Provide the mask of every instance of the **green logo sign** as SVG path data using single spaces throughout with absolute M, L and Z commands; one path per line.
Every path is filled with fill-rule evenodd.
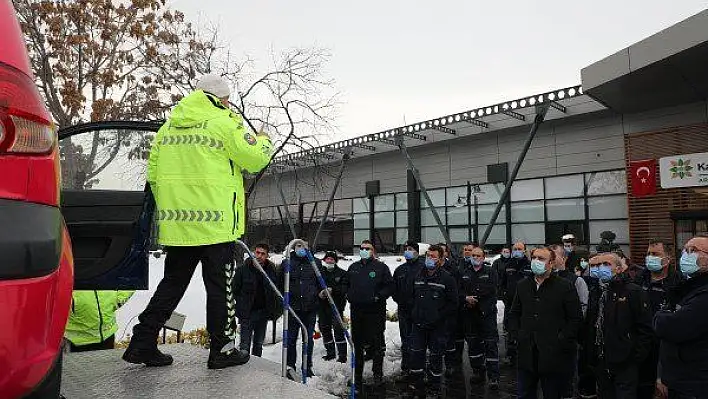
M 679 159 L 670 161 L 670 166 L 669 170 L 671 173 L 671 178 L 673 179 L 677 178 L 682 179 L 692 177 L 691 171 L 694 169 L 691 165 L 691 160 L 689 159 L 683 160 L 685 159 L 677 158 Z
M 369 277 L 371 278 L 375 278 L 376 274 L 376 272 L 372 271 L 369 273 Z

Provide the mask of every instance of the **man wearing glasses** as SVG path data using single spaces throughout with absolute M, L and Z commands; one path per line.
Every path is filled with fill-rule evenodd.
M 699 235 L 686 242 L 680 261 L 680 270 L 687 279 L 678 286 L 679 299 L 675 311 L 664 310 L 657 312 L 654 318 L 654 329 L 661 342 L 660 346 L 661 380 L 668 388 L 668 399 L 708 398 L 708 377 L 705 373 L 708 369 L 708 235 Z
M 361 260 L 354 263 L 348 268 L 349 278 L 348 296 L 351 308 L 352 333 L 355 349 L 356 366 L 355 371 L 356 387 L 357 391 L 361 391 L 364 362 L 364 349 L 372 352 L 374 383 L 378 386 L 383 383 L 383 363 L 385 347 L 385 340 L 384 336 L 386 316 L 386 299 L 393 294 L 395 287 L 391 273 L 387 265 L 376 259 L 374 246 L 371 241 L 365 240 L 361 243 L 359 252 Z

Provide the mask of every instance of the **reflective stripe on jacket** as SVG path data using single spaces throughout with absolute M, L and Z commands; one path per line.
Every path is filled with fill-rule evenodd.
M 116 333 L 117 327 L 115 312 L 121 306 L 133 295 L 134 291 L 74 291 L 72 297 L 72 306 L 64 337 L 77 346 L 100 343 Z

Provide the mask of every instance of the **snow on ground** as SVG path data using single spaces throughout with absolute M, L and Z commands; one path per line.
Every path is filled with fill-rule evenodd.
M 335 361 L 324 361 L 325 350 L 321 338 L 315 340 L 313 359 L 313 370 L 317 376 L 307 380 L 309 386 L 340 396 L 348 391 L 347 382 L 351 375 L 350 363 L 343 364 Z M 150 257 L 149 291 L 139 291 L 119 310 L 117 315 L 119 327 L 117 338 L 121 339 L 131 332 L 132 326 L 137 323 L 137 315 L 145 308 L 163 275 L 164 269 L 164 256 L 158 259 Z M 190 331 L 206 325 L 205 312 L 206 295 L 203 285 L 200 268 L 197 268 L 188 288 L 176 311 L 187 316 L 183 331 Z M 400 339 L 398 323 L 387 321 L 385 334 L 386 350 L 384 365 L 384 375 L 390 377 L 400 373 Z M 263 358 L 280 364 L 282 356 L 282 319 L 276 323 L 276 343 L 272 345 L 272 323 L 268 323 L 263 354 Z M 405 260 L 399 256 L 383 256 L 379 259 L 389 266 L 391 273 Z M 339 266 L 346 270 L 353 263 L 358 260 L 359 256 L 348 256 L 338 262 Z M 387 302 L 387 312 L 392 313 L 397 311 L 397 305 L 390 297 Z M 364 372 L 364 379 L 372 377 L 371 362 L 367 362 Z M 504 307 L 499 301 L 498 323 L 502 323 Z M 301 358 L 301 344 L 299 340 L 297 347 L 298 351 L 298 370 Z M 273 261 L 279 264 L 283 256 L 273 255 Z M 347 306 L 344 315 L 349 317 L 349 307 Z

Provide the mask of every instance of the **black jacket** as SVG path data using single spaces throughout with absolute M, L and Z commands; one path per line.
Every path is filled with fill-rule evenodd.
M 621 274 L 612 279 L 609 283 L 606 301 L 603 311 L 604 315 L 603 331 L 604 343 L 604 356 L 609 369 L 630 363 L 639 364 L 645 360 L 649 352 L 653 337 L 653 333 L 651 325 L 651 313 L 646 293 L 637 285 L 629 281 L 629 275 Z
M 708 389 L 708 378 L 706 374 L 708 370 L 708 273 L 702 273 L 682 283 L 677 287 L 679 300 L 675 311 L 658 311 L 654 317 L 654 330 L 661 341 L 660 358 L 662 366 L 661 378 L 663 383 L 669 387 L 685 395 L 704 398 Z
M 328 288 L 332 288 L 332 292 L 331 294 L 335 304 L 339 310 L 343 310 L 346 304 L 347 293 L 348 285 L 349 285 L 348 272 L 342 269 L 338 266 L 336 266 L 331 270 L 329 270 L 323 265 L 320 269 L 323 278 Z M 320 308 L 330 309 L 330 306 L 325 296 L 325 299 L 320 299 Z
M 682 280 L 679 274 L 674 272 L 669 272 L 665 278 L 657 281 L 652 281 L 650 272 L 642 278 L 642 288 L 647 294 L 650 305 L 652 316 L 661 309 L 673 309 L 678 301 L 676 288 L 678 287 Z
M 465 262 L 464 265 L 460 270 L 460 278 L 458 281 L 458 293 L 459 299 L 467 316 L 481 316 L 496 315 L 498 276 L 491 266 L 483 265 L 478 272 L 474 268 L 470 263 Z M 475 296 L 479 302 L 473 307 L 468 306 L 465 298 L 468 296 Z
M 386 301 L 393 293 L 395 289 L 393 278 L 387 265 L 376 259 L 359 260 L 353 264 L 348 268 L 349 276 L 348 298 L 353 311 L 374 312 L 385 312 L 386 308 Z
M 457 285 L 453 277 L 445 270 L 441 268 L 436 269 L 432 275 L 429 275 L 427 268 L 423 268 L 419 272 L 414 281 L 413 294 L 414 297 L 411 315 L 412 322 L 420 327 L 425 328 L 433 329 L 445 324 L 448 320 L 456 314 L 458 297 L 457 292 Z
M 504 276 L 506 272 L 507 265 L 508 265 L 512 258 L 511 257 L 507 258 L 501 256 L 492 263 L 492 268 L 497 275 L 497 279 L 498 283 L 497 292 L 501 298 L 502 289 L 501 285 L 503 281 Z
M 506 304 L 511 304 L 516 293 L 517 283 L 525 277 L 531 277 L 532 275 L 530 268 L 530 260 L 525 256 L 521 258 L 511 258 L 508 262 L 506 266 L 505 272 L 502 277 L 501 288 L 502 291 L 500 296 Z
M 598 352 L 596 342 L 596 331 L 595 326 L 599 313 L 600 298 L 602 293 L 602 289 L 598 278 L 592 277 L 586 275 L 582 277 L 587 284 L 589 293 L 586 314 L 579 332 L 579 343 L 583 348 L 582 354 L 584 355 L 583 360 L 590 365 L 597 365 Z
M 252 265 L 253 261 L 249 258 L 241 265 L 237 267 L 234 273 L 233 285 L 234 295 L 236 299 L 236 314 L 239 319 L 249 319 L 256 297 L 261 296 L 259 299 L 264 304 L 264 308 L 271 320 L 277 319 L 282 311 L 281 303 L 278 297 L 259 271 Z M 270 260 L 261 265 L 268 276 L 272 281 L 278 284 L 275 266 Z
M 518 347 L 518 365 L 520 369 L 531 371 L 536 370 L 540 373 L 567 373 L 568 365 L 572 363 L 576 348 L 577 336 L 582 317 L 579 299 L 575 287 L 568 281 L 555 275 L 551 275 L 543 283 L 537 291 L 535 278 L 525 278 L 518 283 L 517 289 L 509 315 L 509 326 L 510 332 L 517 337 Z M 538 363 L 534 366 L 534 350 L 537 351 Z
M 413 289 L 414 281 L 421 269 L 424 269 L 424 258 L 419 256 L 416 260 L 412 261 L 408 260 L 396 268 L 393 275 L 393 279 L 395 284 L 395 290 L 393 294 L 393 299 L 398 305 L 398 313 L 409 313 L 413 306 Z
M 296 311 L 308 312 L 317 310 L 319 305 L 319 297 L 318 295 L 321 290 L 314 271 L 310 263 L 306 257 L 302 258 L 296 256 L 293 251 L 289 260 L 282 261 L 290 264 L 290 306 Z M 321 262 L 316 258 L 317 266 L 321 268 Z M 285 263 L 283 269 L 285 268 Z

